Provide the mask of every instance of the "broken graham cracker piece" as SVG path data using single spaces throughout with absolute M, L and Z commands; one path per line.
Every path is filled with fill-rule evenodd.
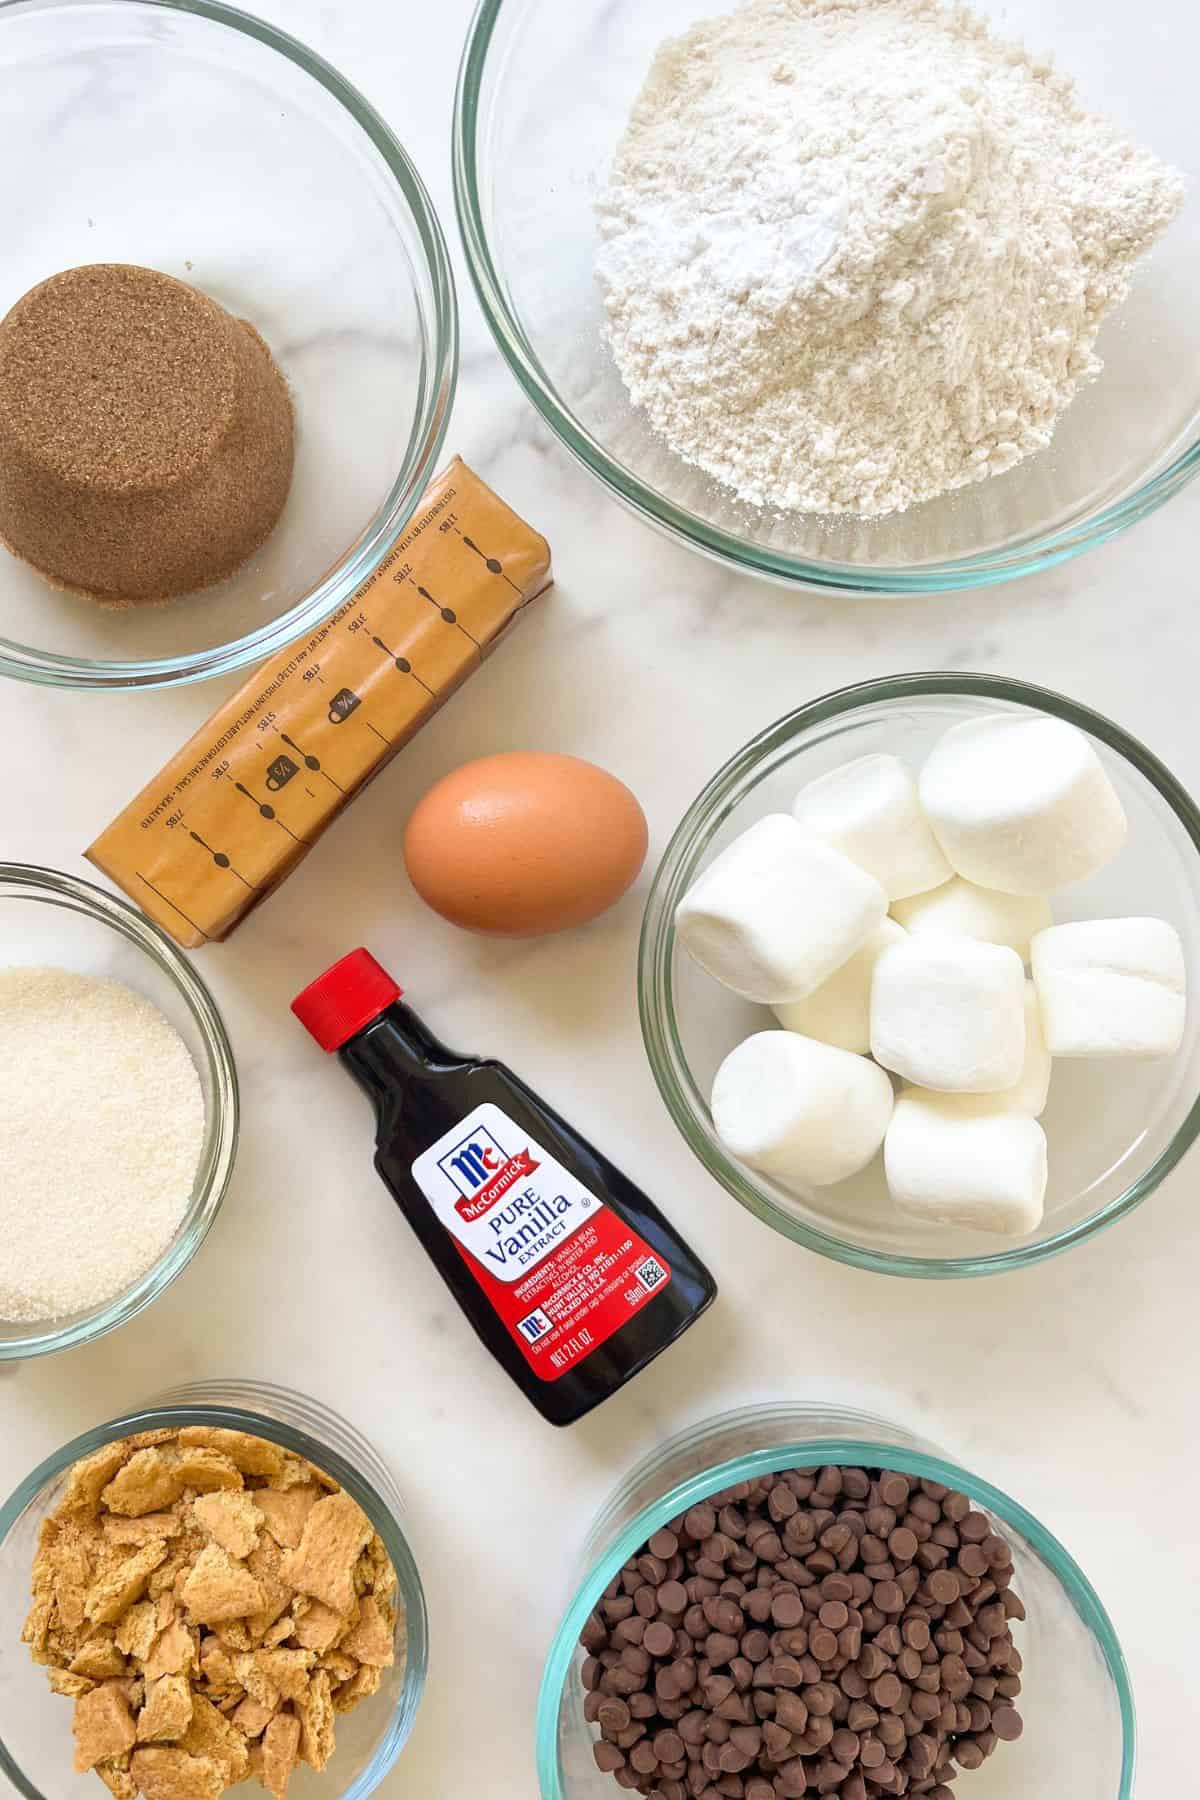
M 138 1451 L 125 1462 L 103 1490 L 101 1500 L 110 1513 L 135 1517 L 171 1507 L 181 1496 L 185 1484 L 176 1459 L 168 1457 L 161 1447 L 148 1447 Z
M 252 1642 L 264 1641 L 274 1625 L 287 1612 L 295 1597 L 295 1589 L 283 1581 L 281 1571 L 283 1553 L 273 1539 L 265 1535 L 247 1558 L 247 1567 L 259 1582 L 264 1594 L 263 1605 L 246 1618 L 246 1627 Z
M 196 1667 L 196 1649 L 192 1633 L 181 1620 L 176 1620 L 166 1627 L 156 1638 L 144 1663 L 144 1673 L 147 1680 L 158 1679 L 165 1675 L 189 1672 Z
M 193 1712 L 192 1689 L 184 1675 L 165 1675 L 158 1680 L 147 1683 L 145 1699 L 137 1720 L 137 1739 L 141 1742 L 171 1741 L 182 1737 L 190 1724 Z
M 285 648 L 247 679 L 92 844 L 86 855 L 186 949 L 226 938 L 255 905 L 280 886 L 336 817 L 482 663 L 551 580 L 549 546 L 457 458 L 430 484 L 407 528 L 376 572 L 322 624 Z M 264 830 L 259 806 L 246 805 L 239 789 L 270 803 L 276 828 Z M 303 757 L 316 758 L 325 779 L 306 781 Z M 217 764 L 228 778 L 210 780 Z
M 85 1603 L 85 1616 L 95 1624 L 109 1624 L 120 1618 L 144 1593 L 152 1573 L 166 1558 L 166 1545 L 160 1540 L 155 1540 L 131 1554 L 114 1561 L 100 1571 L 88 1592 Z
M 382 1684 L 384 1672 L 383 1668 L 362 1664 L 352 1678 L 337 1689 L 333 1698 L 335 1712 L 347 1712 L 353 1710 L 361 1701 L 377 1692 Z
M 110 1542 L 137 1546 L 156 1538 L 167 1540 L 179 1534 L 183 1529 L 183 1522 L 177 1513 L 164 1511 L 148 1513 L 136 1518 L 110 1514 L 103 1519 L 103 1537 Z
M 48 1680 L 52 1693 L 64 1697 L 75 1699 L 92 1691 L 97 1685 L 95 1680 L 82 1674 L 52 1666 L 48 1671 Z
M 111 1481 L 130 1454 L 128 1441 L 116 1440 L 72 1466 L 64 1497 L 56 1510 L 56 1517 L 95 1519 L 100 1509 L 102 1491 Z
M 240 1431 L 219 1427 L 194 1426 L 180 1428 L 177 1440 L 182 1447 L 212 1449 L 224 1455 L 245 1475 L 268 1477 L 279 1475 L 287 1459 L 287 1454 L 278 1446 Z
M 178 1451 L 179 1469 L 185 1487 L 207 1492 L 216 1490 L 241 1488 L 244 1484 L 242 1474 L 233 1459 L 215 1448 L 185 1446 Z
M 125 1657 L 115 1640 L 114 1634 L 106 1629 L 99 1629 L 89 1633 L 67 1667 L 74 1674 L 84 1676 L 96 1682 L 122 1677 L 125 1672 Z
M 347 1619 L 320 1601 L 303 1597 L 296 1604 L 293 1635 L 298 1644 L 319 1654 L 329 1650 L 347 1627 Z
M 137 1749 L 131 1758 L 130 1771 L 137 1790 L 148 1800 L 218 1800 L 226 1786 L 223 1767 L 209 1758 L 193 1756 L 180 1748 L 156 1747 Z
M 264 1606 L 265 1596 L 261 1585 L 245 1566 L 232 1558 L 215 1543 L 210 1542 L 201 1552 L 181 1588 L 181 1598 L 192 1619 L 201 1624 L 217 1624 L 241 1619 Z
M 156 1604 L 149 1601 L 140 1601 L 131 1606 L 117 1622 L 115 1637 L 116 1646 L 123 1654 L 135 1656 L 143 1664 L 149 1655 L 158 1633 Z
M 180 1740 L 180 1747 L 196 1757 L 212 1759 L 222 1769 L 227 1787 L 242 1780 L 248 1765 L 248 1753 L 244 1738 L 220 1712 L 198 1692 L 193 1695 L 193 1714 L 187 1729 Z
M 335 1740 L 335 1717 L 330 1680 L 326 1671 L 318 1668 L 313 1674 L 302 1697 L 293 1704 L 301 1726 L 300 1758 L 319 1772 L 326 1766 L 333 1752 Z
M 349 1614 L 356 1597 L 354 1574 L 359 1555 L 374 1535 L 370 1522 L 351 1496 L 342 1491 L 320 1500 L 308 1515 L 299 1546 L 282 1558 L 281 1578 L 342 1614 Z
M 394 1660 L 393 1627 L 373 1594 L 361 1599 L 358 1621 L 347 1635 L 338 1643 L 338 1649 L 358 1662 L 380 1667 L 392 1666 Z
M 232 1491 L 215 1491 L 201 1495 L 192 1504 L 192 1516 L 201 1528 L 208 1533 L 217 1544 L 235 1558 L 246 1559 L 257 1545 L 262 1516 L 250 1494 L 244 1490 Z
M 247 1739 L 253 1739 L 261 1736 L 275 1714 L 275 1709 L 266 1706 L 252 1696 L 247 1694 L 237 1705 L 231 1716 L 231 1721 L 243 1734 Z
M 200 1673 L 210 1693 L 210 1697 L 227 1695 L 242 1691 L 242 1686 L 234 1667 L 234 1656 L 245 1652 L 232 1652 L 214 1636 L 206 1636 L 202 1641 L 199 1659 Z
M 320 1658 L 320 1667 L 327 1673 L 332 1688 L 342 1685 L 354 1676 L 360 1666 L 355 1659 L 338 1648 L 328 1652 Z
M 266 1524 L 266 1529 L 278 1544 L 285 1549 L 298 1547 L 304 1526 L 313 1507 L 323 1496 L 323 1490 L 315 1484 L 306 1481 L 285 1489 L 267 1488 L 256 1490 L 254 1498 Z
M 137 1800 L 138 1789 L 128 1769 L 129 1758 L 127 1754 L 119 1758 L 95 1765 L 94 1772 L 104 1783 L 116 1800 Z
M 288 1713 L 280 1713 L 270 1721 L 263 1736 L 261 1773 L 259 1778 L 264 1788 L 277 1800 L 285 1800 L 290 1779 L 299 1759 L 301 1724 L 298 1718 Z
M 136 1729 L 125 1695 L 117 1682 L 107 1682 L 77 1699 L 71 1728 L 76 1741 L 74 1765 L 77 1772 L 88 1772 L 97 1762 L 106 1761 L 131 1749 L 136 1741 Z

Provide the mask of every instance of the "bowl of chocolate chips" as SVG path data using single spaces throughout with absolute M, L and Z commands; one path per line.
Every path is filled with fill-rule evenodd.
M 655 1800 L 797 1800 L 832 1794 L 844 1800 L 888 1800 L 909 1794 L 935 1800 L 1056 1800 L 1130 1800 L 1136 1730 L 1128 1671 L 1105 1607 L 1068 1551 L 1019 1503 L 899 1427 L 850 1410 L 790 1404 L 747 1408 L 706 1421 L 659 1447 L 629 1474 L 598 1516 L 585 1546 L 582 1573 L 547 1658 L 539 1704 L 537 1750 L 541 1800 L 613 1800 L 620 1790 Z

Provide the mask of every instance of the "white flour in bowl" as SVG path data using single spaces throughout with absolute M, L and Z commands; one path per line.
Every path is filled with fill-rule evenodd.
M 0 970 L 0 1319 L 20 1323 L 47 1321 L 97 1307 L 131 1285 L 169 1247 L 190 1201 L 204 1137 L 205 1109 L 199 1077 L 183 1039 L 156 1006 L 119 981 L 50 968 L 19 967 Z
M 1081 106 L 1072 83 L 1017 46 L 992 37 L 975 16 L 925 0 L 747 0 L 738 10 L 662 45 L 629 120 L 600 209 L 603 240 L 598 260 L 613 355 L 631 396 L 674 450 L 755 504 L 821 513 L 887 514 L 1004 470 L 1049 443 L 1058 416 L 1100 364 L 1092 348 L 1102 319 L 1125 295 L 1135 265 L 1182 204 L 1182 178 Z

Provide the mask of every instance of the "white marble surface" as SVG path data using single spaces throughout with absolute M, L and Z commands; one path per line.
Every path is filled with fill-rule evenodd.
M 1197 1163 L 1190 1160 L 1135 1217 L 1066 1260 L 999 1282 L 931 1287 L 845 1271 L 765 1234 L 696 1166 L 664 1114 L 642 1054 L 633 998 L 640 891 L 588 932 L 510 948 L 464 937 L 423 911 L 407 887 L 398 840 L 408 809 L 432 779 L 472 754 L 515 745 L 572 750 L 614 769 L 641 795 L 658 852 L 679 813 L 717 763 L 759 727 L 802 700 L 862 676 L 937 666 L 1013 673 L 1065 690 L 1123 721 L 1198 791 L 1194 550 L 1200 486 L 1118 543 L 1045 577 L 975 597 L 837 604 L 736 580 L 656 538 L 591 484 L 540 426 L 495 354 L 463 274 L 464 358 L 451 442 L 553 539 L 559 585 L 467 692 L 428 728 L 291 881 L 232 941 L 200 958 L 233 1034 L 245 1105 L 240 1164 L 222 1216 L 200 1257 L 159 1306 L 90 1350 L 9 1370 L 0 1379 L 0 1484 L 5 1490 L 65 1437 L 179 1380 L 231 1373 L 303 1387 L 350 1415 L 397 1468 L 432 1612 L 432 1676 L 412 1740 L 384 1794 L 531 1800 L 534 1702 L 541 1664 L 589 1518 L 629 1462 L 678 1426 L 739 1401 L 785 1395 L 862 1403 L 909 1423 L 1024 1500 L 1074 1551 L 1108 1604 L 1132 1666 L 1141 1716 L 1141 1795 L 1153 1800 L 1193 1788 L 1194 1663 L 1200 1611 L 1188 1550 L 1196 1545 Z M 546 1427 L 478 1348 L 372 1174 L 368 1113 L 338 1068 L 322 1060 L 287 1015 L 290 996 L 346 947 L 369 942 L 408 984 L 412 1001 L 448 1041 L 501 1054 L 642 1178 L 717 1271 L 719 1304 L 679 1347 L 590 1419 L 565 1434 Z M 214 688 L 130 697 L 69 696 L 10 684 L 0 696 L 0 853 L 85 874 L 80 848 L 221 697 Z M 456 61 L 470 0 L 441 0 L 434 29 L 413 2 L 293 0 L 261 7 L 343 67 L 394 123 L 428 180 L 450 233 L 449 120 Z

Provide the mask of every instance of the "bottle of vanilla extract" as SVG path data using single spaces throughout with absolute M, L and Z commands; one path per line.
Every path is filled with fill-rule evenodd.
M 376 1115 L 376 1168 L 482 1341 L 545 1418 L 556 1425 L 570 1424 L 616 1391 L 683 1333 L 715 1298 L 716 1286 L 709 1273 L 646 1195 L 513 1073 L 496 1060 L 460 1056 L 439 1043 L 402 999 L 402 990 L 368 951 L 358 948 L 298 995 L 291 1008 L 322 1049 L 334 1053 L 371 1099 Z

